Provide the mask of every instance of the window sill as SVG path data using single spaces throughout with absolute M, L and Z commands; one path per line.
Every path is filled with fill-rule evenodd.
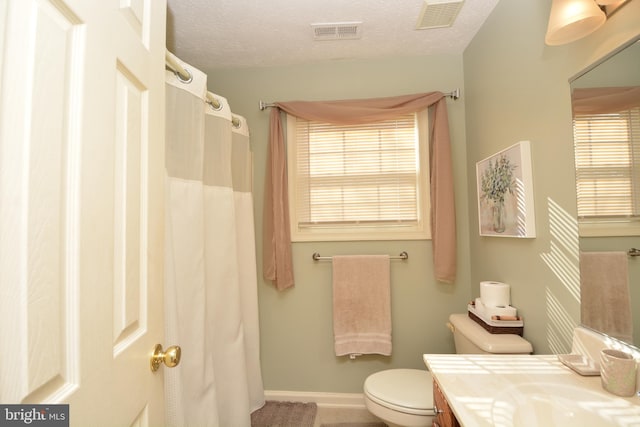
M 617 237 L 640 236 L 640 223 L 634 222 L 611 222 L 607 223 L 599 222 L 579 222 L 578 227 L 580 237 Z

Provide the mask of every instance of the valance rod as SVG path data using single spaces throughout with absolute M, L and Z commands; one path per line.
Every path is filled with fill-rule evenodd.
M 446 93 L 445 96 L 448 97 L 453 98 L 451 99 L 455 100 L 459 99 L 460 95 L 460 90 L 461 89 L 457 88 L 450 93 Z M 259 101 L 259 109 L 262 111 L 266 109 L 266 108 L 270 108 L 275 106 L 275 104 L 262 101 Z

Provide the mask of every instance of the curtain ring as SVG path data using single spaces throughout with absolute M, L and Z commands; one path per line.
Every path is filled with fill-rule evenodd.
M 210 106 L 212 110 L 217 111 L 223 110 L 222 109 L 223 107 L 221 103 L 219 101 L 217 106 L 213 103 L 215 102 L 209 101 L 207 99 L 206 103 Z
M 187 73 L 187 77 L 186 78 L 181 75 L 179 71 L 173 70 L 175 75 L 180 82 L 184 84 L 188 84 L 192 82 L 193 78 L 193 76 L 185 67 L 185 72 Z

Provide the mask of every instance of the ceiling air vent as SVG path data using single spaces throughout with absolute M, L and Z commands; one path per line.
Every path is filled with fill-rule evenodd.
M 415 29 L 425 29 L 447 27 L 452 26 L 455 20 L 455 19 L 463 5 L 464 0 L 425 0 Z
M 339 23 L 321 23 L 311 24 L 314 33 L 313 36 L 314 40 L 320 41 L 325 40 L 336 40 L 359 39 L 361 38 L 361 28 L 362 22 L 341 22 Z

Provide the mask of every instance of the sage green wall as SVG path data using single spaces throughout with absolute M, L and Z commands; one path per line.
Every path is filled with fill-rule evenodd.
M 206 70 L 210 90 L 228 98 L 235 113 L 245 116 L 249 122 L 255 163 L 254 192 L 258 262 L 261 269 L 263 183 L 266 159 L 268 112 L 258 110 L 258 101 L 308 100 L 373 97 L 462 88 L 462 99 L 448 102 L 455 178 L 458 236 L 458 279 L 454 285 L 439 284 L 433 280 L 430 242 L 405 241 L 401 242 L 297 243 L 293 246 L 296 287 L 280 293 L 259 277 L 259 291 L 262 366 L 265 390 L 361 392 L 364 379 L 373 371 L 396 367 L 423 367 L 421 354 L 453 352 L 453 343 L 445 325 L 449 313 L 465 311 L 467 300 L 478 295 L 480 280 L 500 280 L 512 285 L 512 302 L 526 318 L 525 337 L 532 342 L 536 353 L 568 352 L 572 329 L 579 321 L 576 213 L 568 79 L 599 58 L 640 32 L 640 1 L 630 2 L 597 32 L 581 41 L 554 48 L 543 45 L 551 1 L 508 0 L 500 2 L 463 56 L 432 56 L 363 61 L 347 60 L 273 68 Z M 393 357 L 363 356 L 354 361 L 333 356 L 331 312 L 331 264 L 310 260 L 315 250 L 325 255 L 359 253 L 398 253 L 405 250 L 410 254 L 408 262 L 392 262 Z M 475 163 L 521 140 L 531 140 L 537 235 L 535 239 L 478 237 Z
M 640 33 L 640 2 L 632 1 L 617 12 L 598 31 L 583 39 L 563 46 L 547 47 L 544 42 L 551 1 L 508 0 L 500 2 L 463 55 L 464 63 L 467 152 L 467 171 L 473 171 L 476 162 L 521 140 L 531 140 L 537 238 L 523 240 L 479 236 L 477 223 L 473 221 L 477 214 L 475 179 L 472 173 L 468 174 L 470 218 L 471 284 L 490 279 L 511 283 L 513 304 L 525 318 L 525 338 L 532 342 L 536 353 L 565 352 L 569 350 L 572 328 L 579 323 L 578 262 L 578 239 L 575 221 L 576 213 L 569 80 L 601 57 Z M 621 240 L 616 250 L 627 248 L 629 243 Z M 472 291 L 476 295 L 478 291 L 474 284 Z
M 470 296 L 468 235 L 469 229 L 465 134 L 464 99 L 448 102 L 455 176 L 458 236 L 458 279 L 454 285 L 435 283 L 432 272 L 432 249 L 430 241 L 293 243 L 293 250 L 296 287 L 279 293 L 260 277 L 258 285 L 260 314 L 262 370 L 266 390 L 341 392 L 361 393 L 364 379 L 371 373 L 382 369 L 400 367 L 424 368 L 422 353 L 453 353 L 453 343 L 449 330 L 445 327 L 450 312 L 464 312 Z M 209 89 L 227 98 L 234 112 L 247 118 L 250 127 L 252 148 L 254 153 L 254 193 L 258 263 L 261 270 L 263 181 L 265 170 L 269 112 L 258 110 L 258 101 L 316 100 L 379 97 L 439 90 L 449 91 L 459 87 L 464 95 L 461 55 L 362 61 L 348 60 L 285 67 L 223 70 L 203 70 L 208 74 Z M 345 254 L 398 254 L 402 251 L 408 251 L 409 261 L 392 261 L 392 301 L 393 353 L 391 357 L 361 356 L 354 361 L 334 355 L 332 329 L 331 262 L 313 262 L 311 256 L 316 251 L 324 255 Z

